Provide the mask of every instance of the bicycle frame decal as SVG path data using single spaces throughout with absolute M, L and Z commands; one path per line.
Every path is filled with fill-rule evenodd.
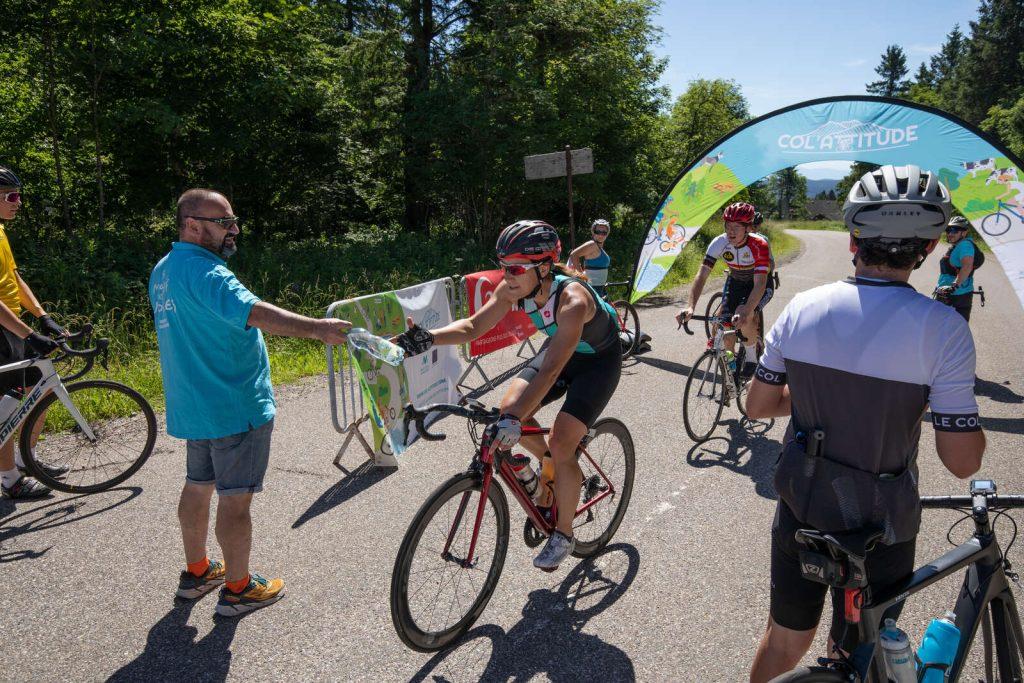
M 1024 305 L 1024 163 L 994 137 L 945 111 L 893 98 L 862 96 L 822 98 L 799 103 L 749 121 L 718 140 L 684 168 L 667 189 L 650 219 L 648 230 L 637 247 L 629 302 L 634 303 L 657 287 L 665 277 L 681 250 L 714 214 L 744 188 L 781 169 L 816 161 L 852 161 L 899 165 L 914 164 L 937 175 L 950 192 L 954 206 L 967 217 L 992 248 Z

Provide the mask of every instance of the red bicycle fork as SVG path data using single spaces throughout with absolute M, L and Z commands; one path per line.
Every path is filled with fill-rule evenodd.
M 493 453 L 489 447 L 481 446 L 480 461 L 483 465 L 483 473 L 479 501 L 477 506 L 469 550 L 465 558 L 458 559 L 451 555 L 450 550 L 470 502 L 471 491 L 464 492 L 447 538 L 442 554 L 443 559 L 457 561 L 463 568 L 472 568 L 481 524 L 489 492 L 493 479 Z M 557 517 L 557 507 L 553 504 L 551 508 L 551 522 L 548 521 L 519 483 L 508 459 L 502 459 L 497 470 L 536 528 L 546 535 L 550 535 L 554 530 Z M 614 485 L 585 449 L 581 447 L 580 452 L 597 472 L 606 487 L 600 494 L 589 500 L 575 512 L 577 517 L 607 497 L 615 494 Z M 551 430 L 543 428 L 524 426 L 522 436 L 546 435 Z

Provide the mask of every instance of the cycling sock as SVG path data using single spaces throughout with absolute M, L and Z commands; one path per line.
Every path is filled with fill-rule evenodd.
M 20 449 L 16 449 L 15 454 L 15 463 L 16 467 L 21 468 L 25 468 L 25 464 L 21 454 Z
M 248 574 L 244 579 L 236 581 L 229 581 L 224 583 L 227 589 L 234 593 L 238 594 L 244 592 L 250 581 L 250 577 Z
M 745 356 L 744 363 L 755 363 L 758 361 L 756 347 L 755 345 L 750 345 L 744 344 L 743 347 L 745 352 Z
M 11 470 L 0 472 L 0 477 L 2 480 L 3 485 L 9 488 L 13 486 L 18 480 L 22 476 L 16 468 Z
M 202 561 L 187 564 L 187 571 L 197 577 L 200 577 L 205 574 L 210 564 L 210 561 L 208 557 L 204 557 Z

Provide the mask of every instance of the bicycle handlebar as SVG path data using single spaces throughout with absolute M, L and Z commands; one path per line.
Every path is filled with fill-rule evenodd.
M 920 500 L 923 508 L 940 509 L 949 509 L 970 508 L 974 507 L 974 496 L 966 495 L 958 496 L 922 496 Z M 1024 508 L 1024 495 L 1001 495 L 979 496 L 986 498 L 987 508 Z
M 446 435 L 442 433 L 430 433 L 423 422 L 429 413 L 440 413 L 460 416 L 479 423 L 489 422 L 498 418 L 500 413 L 497 408 L 486 410 L 481 407 L 472 406 L 468 407 L 451 404 L 432 404 L 418 410 L 411 402 L 404 407 L 403 426 L 408 434 L 410 423 L 414 423 L 420 436 L 427 441 L 438 441 L 446 439 Z
M 70 357 L 78 357 L 85 358 L 87 362 L 85 369 L 66 378 L 66 380 L 74 379 L 83 375 L 91 369 L 95 358 L 102 355 L 100 363 L 104 369 L 108 369 L 109 338 L 99 338 L 91 349 L 74 349 L 68 343 L 81 339 L 89 340 L 94 327 L 87 322 L 78 332 L 54 339 L 61 352 L 54 360 L 60 360 Z

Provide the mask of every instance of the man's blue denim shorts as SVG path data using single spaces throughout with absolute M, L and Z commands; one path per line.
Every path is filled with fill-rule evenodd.
M 263 481 L 268 465 L 274 420 L 272 419 L 262 425 L 241 433 L 215 439 L 187 440 L 186 451 L 186 482 L 202 485 L 215 484 L 218 495 L 230 495 L 261 492 L 263 488 Z

